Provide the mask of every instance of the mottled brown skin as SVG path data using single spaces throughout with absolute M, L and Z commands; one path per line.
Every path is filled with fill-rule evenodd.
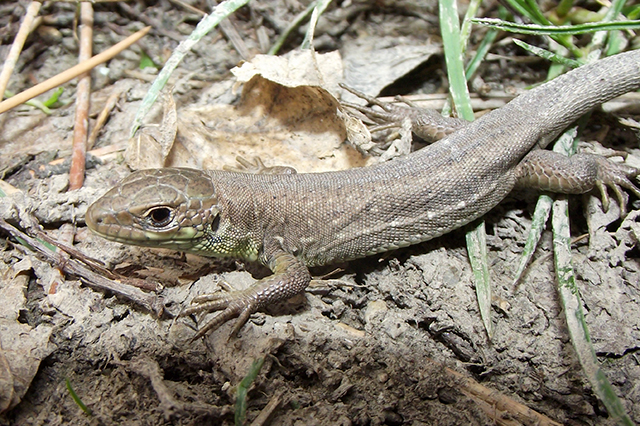
M 508 104 L 457 130 L 443 139 L 408 156 L 371 167 L 316 174 L 261 174 L 183 169 L 142 170 L 132 174 L 94 203 L 87 212 L 86 221 L 90 228 L 106 238 L 125 243 L 182 250 L 209 256 L 227 256 L 260 261 L 275 273 L 245 291 L 222 293 L 198 298 L 199 305 L 189 308 L 186 313 L 223 310 L 198 333 L 197 337 L 239 315 L 235 333 L 252 313 L 264 306 L 303 292 L 311 279 L 308 267 L 367 256 L 432 239 L 462 226 L 483 215 L 497 204 L 518 184 L 556 192 L 579 193 L 590 191 L 594 186 L 610 185 L 621 196 L 620 185 L 640 194 L 626 176 L 635 175 L 630 169 L 597 156 L 581 155 L 570 158 L 542 149 L 580 116 L 603 102 L 640 87 L 640 50 L 608 58 L 572 71 L 520 96 Z M 419 128 L 428 125 L 428 118 L 412 117 Z

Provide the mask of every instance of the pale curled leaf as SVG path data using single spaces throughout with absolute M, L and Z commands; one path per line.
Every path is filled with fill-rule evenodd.
M 372 34 L 355 44 L 346 45 L 341 51 L 346 64 L 343 83 L 349 87 L 372 96 L 378 96 L 383 89 L 404 77 L 427 61 L 433 56 L 442 53 L 442 48 L 440 44 L 427 42 L 423 45 L 408 45 L 398 44 L 396 38 L 388 36 L 379 36 Z M 345 92 L 342 96 L 342 100 L 363 105 L 364 101 L 351 93 Z
M 335 95 L 340 92 L 338 85 L 342 80 L 343 70 L 342 60 L 338 51 L 320 54 L 310 50 L 297 50 L 283 56 L 257 55 L 252 60 L 230 70 L 240 83 L 247 83 L 254 77 L 258 75 L 270 81 L 286 87 L 314 86 L 322 88 Z
M 330 53 L 321 55 L 307 52 L 296 52 L 285 58 L 260 56 L 234 70 L 244 84 L 241 100 L 238 105 L 214 104 L 181 108 L 177 113 L 177 131 L 174 141 L 170 141 L 171 132 L 147 126 L 141 134 L 153 135 L 152 139 L 144 140 L 139 137 L 132 140 L 126 156 L 129 165 L 135 169 L 154 167 L 190 167 L 202 169 L 221 169 L 235 164 L 237 155 L 247 158 L 260 157 L 267 166 L 291 166 L 301 172 L 314 172 L 345 169 L 366 165 L 367 161 L 343 142 L 346 134 L 345 125 L 337 115 L 338 101 L 331 93 L 330 87 L 336 86 L 343 67 L 339 53 Z M 169 146 L 169 142 L 173 142 L 168 153 L 162 149 Z M 165 118 L 164 122 L 174 122 Z

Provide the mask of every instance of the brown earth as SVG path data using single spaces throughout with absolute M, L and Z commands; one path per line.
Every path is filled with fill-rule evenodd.
M 462 230 L 410 248 L 313 272 L 330 276 L 296 299 L 253 316 L 237 338 L 229 339 L 230 323 L 196 343 L 188 343 L 198 326 L 192 318 L 172 318 L 196 295 L 217 290 L 221 279 L 236 287 L 248 286 L 266 272 L 256 266 L 110 243 L 86 231 L 83 214 L 90 203 L 131 170 L 124 161 L 131 121 L 150 83 L 138 66 L 140 48 L 136 46 L 93 73 L 92 111 L 100 111 L 110 93 L 124 91 L 117 105 L 96 144 L 113 152 L 96 151 L 89 165 L 84 189 L 67 193 L 68 163 L 70 152 L 73 106 L 55 108 L 50 116 L 28 106 L 0 115 L 0 159 L 5 181 L 21 191 L 2 201 L 2 219 L 24 228 L 27 211 L 56 239 L 62 223 L 76 224 L 75 248 L 125 275 L 145 279 L 165 308 L 161 318 L 114 293 L 94 290 L 72 275 L 60 276 L 57 268 L 3 233 L 0 296 L 0 402 L 18 398 L 19 404 L 0 415 L 0 425 L 55 424 L 94 425 L 233 424 L 238 386 L 256 360 L 265 360 L 248 392 L 247 419 L 260 425 L 434 425 L 535 424 L 532 417 L 504 407 L 513 400 L 564 425 L 613 425 L 591 388 L 571 346 L 553 269 L 551 234 L 547 230 L 523 279 L 515 285 L 513 279 L 536 199 L 530 194 L 514 194 L 487 215 L 488 252 L 494 298 L 492 318 L 496 334 L 489 341 L 480 318 Z M 216 31 L 194 47 L 175 74 L 173 97 L 178 107 L 178 144 L 202 167 L 220 167 L 239 155 L 259 155 L 269 164 L 287 164 L 303 172 L 360 166 L 377 160 L 365 157 L 331 133 L 304 126 L 315 138 L 264 123 L 273 104 L 247 106 L 228 71 L 242 60 L 226 37 Z M 596 198 L 583 196 L 570 198 L 573 235 L 590 234 L 573 245 L 573 263 L 594 348 L 604 371 L 635 423 L 640 423 L 640 317 L 636 211 L 631 203 L 626 221 L 616 220 L 616 207 L 604 215 Z M 439 49 L 436 4 L 399 2 L 385 8 L 384 2 L 346 2 L 331 7 L 320 20 L 315 45 L 319 52 L 340 50 L 344 79 L 367 93 L 425 93 L 441 91 L 444 69 Z M 152 59 L 163 63 L 200 17 L 169 3 L 137 2 L 131 11 L 117 4 L 95 4 L 95 51 L 103 50 L 123 38 L 112 31 L 115 26 L 128 34 L 141 27 L 135 13 L 151 18 L 157 27 L 140 44 Z M 9 89 L 16 93 L 75 64 L 76 46 L 72 31 L 74 4 L 44 3 L 45 28 L 30 37 Z M 264 31 L 271 43 L 304 7 L 294 2 L 255 2 L 235 15 L 232 22 L 252 56 L 262 51 L 257 36 Z M 485 62 L 479 73 L 500 102 L 506 92 L 543 80 L 546 64 L 499 59 Z M 587 137 L 629 152 L 629 163 L 638 164 L 637 139 L 608 115 L 596 114 Z M 0 4 L 3 58 L 27 2 Z M 499 43 L 494 52 L 514 58 L 525 55 L 509 43 Z M 305 30 L 294 32 L 284 47 L 293 51 L 300 43 Z M 92 414 L 86 415 L 71 397 L 65 379 Z M 74 100 L 75 83 L 67 83 L 62 100 Z M 472 45 L 483 37 L 484 29 L 474 27 Z M 482 386 L 495 398 L 472 393 Z M 504 412 L 510 417 L 497 421 L 495 416 Z M 375 58 L 390 66 L 372 65 Z

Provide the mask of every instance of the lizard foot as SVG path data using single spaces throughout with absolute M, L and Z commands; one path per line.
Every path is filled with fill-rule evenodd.
M 222 283 L 223 291 L 216 293 L 206 294 L 195 297 L 192 301 L 193 306 L 186 309 L 179 316 L 188 316 L 194 314 L 221 311 L 205 324 L 190 340 L 190 343 L 202 337 L 211 331 L 215 330 L 223 324 L 235 318 L 238 318 L 229 337 L 236 336 L 240 330 L 248 320 L 251 314 L 257 311 L 260 307 L 259 298 L 259 289 L 251 288 L 240 291 L 232 291 L 227 283 Z
M 260 280 L 251 287 L 240 291 L 230 291 L 229 284 L 223 283 L 223 289 L 228 291 L 198 296 L 191 301 L 196 305 L 186 309 L 180 316 L 184 316 L 202 312 L 210 312 L 221 311 L 202 327 L 191 340 L 193 342 L 233 318 L 238 318 L 229 337 L 235 336 L 253 313 L 263 307 L 276 302 L 288 299 L 297 294 L 302 293 L 311 280 L 311 276 L 306 266 L 292 254 L 276 248 L 266 259 L 265 264 L 269 265 L 274 274 Z
M 408 126 L 410 130 L 426 142 L 433 142 L 443 138 L 468 124 L 465 120 L 443 116 L 434 110 L 417 107 L 410 101 L 402 97 L 396 97 L 396 101 L 404 103 L 408 106 L 402 106 L 391 103 L 383 102 L 340 83 L 341 87 L 369 103 L 380 108 L 379 110 L 347 102 L 340 102 L 344 106 L 356 110 L 363 114 L 376 125 L 368 129 L 371 133 L 392 128 L 401 128 Z
M 598 175 L 595 184 L 601 195 L 602 204 L 605 211 L 608 211 L 610 204 L 610 198 L 607 189 L 607 187 L 613 191 L 620 207 L 620 214 L 622 218 L 626 217 L 627 211 L 628 194 L 621 189 L 624 188 L 630 191 L 640 198 L 640 190 L 636 184 L 631 179 L 636 177 L 640 174 L 640 170 L 622 163 L 613 162 L 604 157 L 594 156 L 595 161 L 598 165 Z

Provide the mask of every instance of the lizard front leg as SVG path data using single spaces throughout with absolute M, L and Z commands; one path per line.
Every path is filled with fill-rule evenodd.
M 259 157 L 254 157 L 252 162 L 238 155 L 235 160 L 239 163 L 235 166 L 224 166 L 223 170 L 227 171 L 256 174 L 295 174 L 298 172 L 293 167 L 287 166 L 266 166 Z
M 196 304 L 182 312 L 181 316 L 191 315 L 196 313 L 222 311 L 205 324 L 191 340 L 194 341 L 228 321 L 237 317 L 231 336 L 235 336 L 253 313 L 270 304 L 288 299 L 295 295 L 303 292 L 311 280 L 311 276 L 307 267 L 291 253 L 278 249 L 263 260 L 275 274 L 258 281 L 255 285 L 247 289 L 239 291 L 223 292 L 198 296 L 191 302 Z

